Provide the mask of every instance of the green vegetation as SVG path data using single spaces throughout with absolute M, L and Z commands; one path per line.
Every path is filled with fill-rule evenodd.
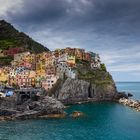
M 10 65 L 12 60 L 13 60 L 13 58 L 9 56 L 5 56 L 7 57 L 0 57 L 0 65 Z
M 79 72 L 79 79 L 90 79 L 95 78 L 95 73 L 91 71 L 87 71 L 89 72 L 83 73 Z
M 42 45 L 35 41 L 31 38 L 22 32 L 20 32 L 17 30 L 10 24 L 3 20 L 0 20 L 0 47 L 3 51 L 4 50 L 11 48 L 17 47 L 21 47 L 26 50 L 26 49 L 30 51 L 32 51 L 36 53 L 40 53 L 44 51 L 48 51 L 49 50 Z
M 18 42 L 16 40 L 10 39 L 2 39 L 4 40 L 0 40 L 0 49 L 5 50 L 9 50 L 7 49 L 13 48 L 17 46 L 18 46 Z
M 105 64 L 101 64 L 101 70 L 103 71 L 107 71 L 106 68 Z
M 76 63 L 79 64 L 86 65 L 84 66 L 89 66 L 90 62 L 86 60 L 84 60 L 76 59 Z
M 93 70 L 90 68 L 90 64 L 86 63 L 85 62 L 84 64 L 82 60 L 77 66 L 76 70 L 78 74 L 78 78 L 84 80 L 85 80 L 94 84 L 103 84 L 103 85 L 112 83 L 112 76 L 106 71 L 106 67 L 105 64 L 101 64 L 101 67 L 102 68 Z

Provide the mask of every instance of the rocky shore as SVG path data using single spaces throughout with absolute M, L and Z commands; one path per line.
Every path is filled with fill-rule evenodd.
M 140 112 L 140 101 L 135 100 L 131 99 L 121 98 L 120 100 L 119 98 L 119 103 L 124 104 L 122 105 L 128 106 L 139 112 Z
M 54 118 L 65 116 L 66 113 L 64 111 L 65 106 L 59 101 L 58 100 L 51 97 L 46 96 L 42 98 L 44 99 L 37 100 L 39 101 L 34 101 L 30 100 L 30 99 L 23 103 L 24 104 L 19 105 L 16 103 L 15 98 L 0 99 L 0 120 L 22 120 L 29 119 L 44 118 L 44 115 L 47 118 L 52 118 L 54 115 Z

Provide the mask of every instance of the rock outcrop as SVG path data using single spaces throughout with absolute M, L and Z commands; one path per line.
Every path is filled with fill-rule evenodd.
M 62 115 L 65 114 L 64 109 L 65 108 L 63 104 L 59 101 L 58 100 L 51 97 L 45 96 L 44 98 L 38 101 L 34 101 L 30 100 L 27 101 L 21 105 L 17 105 L 10 108 L 10 107 L 5 104 L 1 105 L 0 112 L 0 116 L 1 118 L 5 118 L 7 121 L 7 117 L 9 120 L 22 119 L 27 119 L 40 118 L 42 116 L 53 114 L 58 114 Z M 7 108 L 9 109 L 6 109 Z
M 102 84 L 97 84 L 95 88 L 95 97 L 93 97 L 97 99 L 98 100 L 109 101 L 112 100 L 110 101 L 114 100 L 114 96 L 118 95 L 117 94 L 117 90 L 114 82 L 112 81 L 113 82 Z
M 84 101 L 88 99 L 88 92 L 90 83 L 87 82 L 82 80 L 74 79 L 67 79 L 60 90 L 57 98 L 59 98 L 57 99 L 65 103 L 73 103 L 81 101 Z
M 68 78 L 63 84 L 59 90 L 56 90 L 56 92 L 55 97 L 59 100 L 65 104 L 74 104 L 79 102 L 94 101 L 98 101 L 113 100 L 113 99 L 117 93 L 117 91 L 114 82 L 110 83 L 100 84 L 96 84 L 83 80 L 76 79 L 72 79 Z
M 75 111 L 71 113 L 73 114 L 69 115 L 74 118 L 78 118 L 85 115 L 84 114 L 84 113 L 80 111 Z
M 134 109 L 135 109 L 135 110 L 140 112 L 140 101 L 135 100 L 131 99 L 121 98 L 120 100 L 119 98 L 119 103 L 120 103 L 124 105 L 128 106 Z
M 119 92 L 114 96 L 114 100 L 117 100 L 118 102 L 118 100 L 123 98 L 128 99 L 128 94 L 127 96 L 126 92 Z

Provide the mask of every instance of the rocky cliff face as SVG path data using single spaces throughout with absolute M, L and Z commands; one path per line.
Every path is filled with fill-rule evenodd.
M 89 95 L 89 91 L 88 93 L 89 89 L 90 83 L 85 81 L 76 79 L 77 80 L 71 79 L 67 79 L 60 90 L 57 97 L 58 99 L 59 100 L 63 102 L 69 103 L 73 103 L 74 102 L 87 100 Z
M 87 101 L 105 101 L 107 100 L 112 101 L 117 94 L 117 90 L 113 79 L 109 72 L 107 72 L 106 68 L 95 69 L 91 69 L 89 64 L 84 62 L 80 62 L 82 63 L 78 63 L 75 69 L 75 70 L 77 74 L 77 79 L 66 79 L 64 82 L 60 81 L 57 84 L 57 86 L 55 86 L 55 91 L 53 88 L 52 92 L 53 90 L 52 94 L 57 98 L 64 103 L 68 104 Z
M 79 102 L 88 101 L 109 101 L 113 100 L 116 94 L 117 94 L 117 90 L 114 82 L 111 78 L 110 82 L 104 83 L 96 83 L 84 80 L 76 79 L 67 79 L 63 84 L 59 90 L 56 90 L 55 95 L 58 99 L 59 100 L 66 104 L 71 104 Z
M 116 94 L 117 94 L 117 90 L 115 85 L 113 81 L 111 82 L 113 83 L 100 84 L 96 85 L 95 90 L 95 98 L 98 100 L 113 100 Z
M 84 61 L 79 61 L 81 62 L 77 62 L 75 69 L 74 69 L 77 74 L 77 78 L 75 79 L 69 79 L 69 78 L 64 81 L 63 80 L 59 81 L 53 90 L 52 88 L 52 92 L 51 94 L 59 100 L 66 104 L 73 104 L 78 102 L 95 101 L 110 101 L 114 100 L 114 96 L 115 98 L 117 94 L 118 93 L 113 79 L 109 72 L 108 73 L 104 64 L 104 66 L 102 65 L 100 69 L 91 69 L 90 65 L 89 63 Z
M 55 97 L 59 100 L 66 104 L 68 104 L 87 101 L 113 101 L 117 94 L 118 93 L 113 79 L 109 72 L 108 73 L 105 67 L 103 70 L 101 66 L 101 69 L 91 69 L 88 63 L 82 62 L 84 63 L 78 64 L 75 70 L 77 74 L 77 79 L 66 79 L 65 82 L 59 82 L 59 86 L 55 86 L 58 87 L 54 90 L 53 91 Z

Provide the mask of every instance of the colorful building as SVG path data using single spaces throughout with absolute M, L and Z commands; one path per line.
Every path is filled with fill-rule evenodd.
M 90 53 L 86 53 L 88 52 L 84 53 L 83 58 L 83 60 L 89 61 L 90 62 L 91 61 L 91 57 Z
M 49 65 L 47 66 L 45 71 L 46 75 L 56 75 L 56 66 L 54 65 Z
M 17 79 L 17 85 L 22 88 L 33 87 L 34 87 L 36 83 L 35 84 L 36 72 L 35 71 L 29 70 L 25 70 L 21 72 L 22 73 L 17 74 L 16 81 Z
M 76 48 L 75 53 L 76 58 L 82 60 L 84 56 L 85 50 L 83 49 Z
M 46 77 L 42 82 L 42 87 L 46 90 L 50 90 L 52 88 L 59 78 L 58 76 L 54 75 L 46 75 Z
M 67 57 L 67 65 L 72 67 L 75 66 L 76 62 L 76 60 L 75 56 L 69 55 Z
M 4 55 L 8 56 L 12 56 L 12 57 L 16 54 L 20 53 L 24 50 L 23 49 L 18 47 L 16 48 L 10 48 L 9 50 L 5 50 L 4 53 Z
M 0 57 L 4 57 L 4 53 L 3 50 L 0 49 Z
M 9 74 L 7 70 L 3 68 L 0 68 L 0 82 L 7 82 L 8 80 Z
M 19 53 L 14 55 L 14 61 L 19 61 L 24 58 L 25 58 L 30 55 L 31 55 L 30 52 L 22 52 L 24 53 Z
M 67 77 L 70 78 L 75 79 L 76 78 L 76 74 L 75 73 L 71 68 L 72 67 L 70 67 L 65 63 L 61 63 L 57 64 L 57 76 L 58 74 L 60 78 L 63 79 Z
M 36 65 L 36 71 L 37 75 L 41 76 L 45 74 L 45 72 L 46 68 L 45 63 L 44 64 L 41 60 L 40 62 L 37 62 Z

